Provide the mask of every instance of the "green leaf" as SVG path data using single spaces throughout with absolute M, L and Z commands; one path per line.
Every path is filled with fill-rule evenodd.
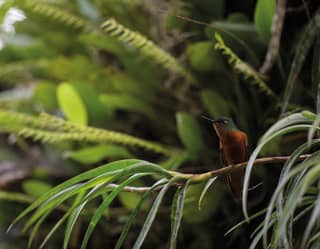
M 182 142 L 187 149 L 189 151 L 194 154 L 198 153 L 205 150 L 206 147 L 202 138 L 202 133 L 198 123 L 194 117 L 187 113 L 183 112 L 180 112 L 176 114 L 177 127 L 179 136 Z
M 91 164 L 99 162 L 106 158 L 127 158 L 132 157 L 132 154 L 125 148 L 120 146 L 114 145 L 96 145 L 98 146 L 87 147 L 76 151 L 66 152 L 64 156 L 67 158 L 70 158 L 78 162 L 85 164 Z
M 213 90 L 202 90 L 200 94 L 201 100 L 205 107 L 208 111 L 211 117 L 215 118 L 223 116 L 229 116 L 230 114 L 230 106 L 226 99 L 221 96 L 220 94 Z
M 261 138 L 260 141 L 262 141 L 266 139 L 273 134 L 278 131 L 282 129 L 291 125 L 300 124 L 310 124 L 313 122 L 308 118 L 307 118 L 303 112 L 299 113 L 295 113 L 285 117 L 280 120 L 279 120 L 268 129 Z
M 111 182 L 127 176 L 132 175 L 139 173 L 149 173 L 158 174 L 164 176 L 170 175 L 170 173 L 159 166 L 144 161 L 140 161 L 124 169 L 103 173 L 84 183 L 79 183 L 67 188 L 60 191 L 56 194 L 51 196 L 47 196 L 46 199 L 45 204 L 33 214 L 24 227 L 24 230 L 26 230 L 40 217 L 49 210 L 50 212 L 65 201 L 81 191 L 85 191 L 96 186 L 101 183 L 107 184 Z
M 203 199 L 205 196 L 205 195 L 210 187 L 215 181 L 218 178 L 216 177 L 209 179 L 206 184 L 201 193 L 198 204 L 198 209 L 201 210 L 201 206 Z
M 132 96 L 124 94 L 101 94 L 99 98 L 104 105 L 109 108 L 129 111 L 133 111 L 145 114 L 153 118 L 155 118 L 155 112 L 150 103 L 147 102 L 139 98 Z
M 124 181 L 107 196 L 102 203 L 96 210 L 92 218 L 91 219 L 88 227 L 81 245 L 81 249 L 85 249 L 92 233 L 97 224 L 115 197 L 121 192 L 124 187 L 128 185 L 132 182 L 144 176 L 148 175 L 148 173 L 144 174 L 138 174 L 131 177 Z
M 85 106 L 81 98 L 77 92 L 71 84 L 65 83 L 63 83 L 58 86 L 57 91 L 57 96 L 59 105 L 62 110 L 64 114 L 70 121 L 84 125 L 87 125 L 88 120 L 87 113 Z
M 208 72 L 212 71 L 217 72 L 223 72 L 225 69 L 225 65 L 222 57 L 219 52 L 214 49 L 214 43 L 210 41 L 201 41 L 203 42 L 198 42 L 191 44 L 187 47 L 187 53 L 189 61 L 192 67 L 196 70 L 202 72 Z
M 106 174 L 106 173 L 115 171 L 127 168 L 139 162 L 139 160 L 133 159 L 128 159 L 126 160 L 122 160 L 107 164 L 94 169 L 88 171 L 72 178 L 64 182 L 48 191 L 45 195 L 43 195 L 27 208 L 15 219 L 8 229 L 9 231 L 12 227 L 12 226 L 28 214 L 39 206 L 44 202 L 51 196 L 53 196 L 68 188 L 69 188 L 75 184 L 98 176 L 102 174 Z
M 138 213 L 142 207 L 142 206 L 145 202 L 150 196 L 156 188 L 157 188 L 161 186 L 167 182 L 167 180 L 165 179 L 161 179 L 158 181 L 146 192 L 144 194 L 141 198 L 139 202 L 135 208 L 131 213 L 125 226 L 122 230 L 121 235 L 120 235 L 116 244 L 115 249 L 120 249 L 129 231 L 129 230 L 133 223 Z
M 48 111 L 56 110 L 58 106 L 56 95 L 56 85 L 52 83 L 46 82 L 39 82 L 36 86 L 35 91 L 34 89 L 33 101 L 34 101 L 39 104 L 42 105 L 45 110 L 50 110 Z
M 180 226 L 182 218 L 185 198 L 187 189 L 189 184 L 189 181 L 187 181 L 183 188 L 179 188 L 176 192 L 174 197 L 172 206 L 171 211 L 171 226 L 170 245 L 170 249 L 176 249 L 177 239 Z
M 166 183 L 159 193 L 153 204 L 151 209 L 150 212 L 149 212 L 144 224 L 136 241 L 133 246 L 133 249 L 140 249 L 147 235 L 156 216 L 158 210 L 163 199 L 165 194 L 171 185 L 173 180 L 169 181 L 171 182 Z
M 185 151 L 186 152 L 176 153 L 178 154 L 173 154 L 169 159 L 165 161 L 160 164 L 164 169 L 174 170 L 178 168 L 185 162 L 191 159 L 190 153 Z
M 248 185 L 249 187 L 250 178 L 254 163 L 261 150 L 267 143 L 280 136 L 282 136 L 289 133 L 297 131 L 305 131 L 312 127 L 311 125 L 291 125 L 293 126 L 286 127 L 275 132 L 271 134 L 267 137 L 260 141 L 260 142 L 256 148 L 251 155 L 248 162 L 246 169 L 244 178 L 243 191 L 242 206 L 244 215 L 246 219 L 249 219 L 247 207 Z
M 43 181 L 37 180 L 25 180 L 24 182 L 23 180 L 22 187 L 23 189 L 26 194 L 36 197 L 38 197 L 49 191 L 52 187 L 52 186 Z
M 306 148 L 307 144 L 304 144 L 295 150 L 290 158 L 287 162 L 281 175 L 277 186 L 269 203 L 266 215 L 264 220 L 263 235 L 264 239 L 263 240 L 264 245 L 267 245 L 267 233 L 269 228 L 273 222 L 272 215 L 273 210 L 275 203 L 278 197 L 278 202 L 282 200 L 283 196 L 282 192 L 283 192 L 286 185 L 290 180 L 301 172 L 303 172 L 312 166 L 319 160 L 319 155 L 313 156 L 296 166 L 290 171 L 290 169 L 297 158 Z M 286 214 L 281 206 L 280 210 L 278 207 L 277 214 L 279 216 L 286 215 Z M 294 187 L 293 190 L 294 192 L 296 187 Z M 316 144 L 320 142 L 316 141 Z
M 320 112 L 320 57 L 318 56 L 316 56 L 320 54 L 320 39 L 319 35 L 318 35 L 315 43 L 313 56 L 312 71 L 312 89 L 314 93 L 315 91 L 316 103 L 316 112 L 319 116 Z
M 276 0 L 258 0 L 256 6 L 254 16 L 254 21 L 256 29 L 260 36 L 262 41 L 266 44 L 268 43 L 271 37 L 271 30 L 272 22 L 276 7 Z
M 317 228 L 316 223 L 319 219 L 320 209 L 320 195 L 319 193 L 316 202 L 315 200 L 315 205 L 313 209 L 312 213 L 308 222 L 308 224 L 305 230 L 302 241 L 300 245 L 300 248 L 302 249 L 307 247 L 307 242 L 310 237 L 312 231 L 316 226 Z
M 88 119 L 92 122 L 96 122 L 99 124 L 103 124 L 107 120 L 106 119 L 111 117 L 113 113 L 111 108 L 109 108 L 102 103 L 99 99 L 99 95 L 97 91 L 90 83 L 85 83 L 77 82 L 71 84 L 79 95 L 84 104 L 88 114 Z
M 72 232 L 73 228 L 76 223 L 77 220 L 85 206 L 89 201 L 89 197 L 94 193 L 100 188 L 104 185 L 102 184 L 100 184 L 95 187 L 85 196 L 84 200 L 82 200 L 82 192 L 80 192 L 74 202 L 73 207 L 77 207 L 73 209 L 72 209 L 69 217 L 67 223 L 65 231 L 64 239 L 63 244 L 63 249 L 67 249 L 68 245 Z
M 183 217 L 185 221 L 191 224 L 199 224 L 207 220 L 218 211 L 221 206 L 221 199 L 222 199 L 226 189 L 225 186 L 219 183 L 215 183 L 214 191 L 210 191 L 206 193 L 206 198 L 202 198 L 201 210 L 198 209 L 199 203 L 199 198 L 203 192 L 204 188 L 207 183 L 203 182 L 203 183 L 192 185 L 188 188 L 186 195 Z
M 130 192 L 122 192 L 120 193 L 119 193 L 118 197 L 122 205 L 127 208 L 131 210 L 135 208 L 138 204 L 139 203 L 141 198 L 141 194 L 140 193 Z M 143 182 L 138 180 L 131 185 L 132 186 L 137 187 L 141 187 L 145 186 Z M 148 206 L 144 205 L 143 208 L 144 209 Z
M 308 171 L 310 172 L 305 173 L 302 179 L 300 179 L 299 183 L 287 198 L 282 214 L 279 217 L 277 224 L 275 228 L 274 237 L 274 241 L 278 241 L 282 236 L 286 229 L 288 221 L 293 214 L 298 204 L 301 200 L 302 197 L 310 186 L 318 179 L 319 179 L 320 169 L 320 164 L 318 164 L 319 160 L 319 155 L 313 158 L 313 163 L 310 158 L 309 160 L 312 163 L 317 165 L 315 166 Z M 312 218 L 308 221 L 312 221 Z M 304 166 L 303 163 L 302 166 Z

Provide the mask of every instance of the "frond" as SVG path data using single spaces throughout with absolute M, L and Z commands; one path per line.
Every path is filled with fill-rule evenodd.
M 5 132 L 11 132 L 23 137 L 30 138 L 41 141 L 45 143 L 55 143 L 65 141 L 78 141 L 96 143 L 112 143 L 130 146 L 136 146 L 168 156 L 172 154 L 172 151 L 157 143 L 151 142 L 122 133 L 103 129 L 83 126 L 54 117 L 47 114 L 43 114 L 38 117 L 25 114 L 8 111 L 0 110 L 0 131 Z
M 215 34 L 216 41 L 215 48 L 222 51 L 222 53 L 228 57 L 228 63 L 232 66 L 235 71 L 242 75 L 245 80 L 251 79 L 251 81 L 250 82 L 258 88 L 258 90 L 264 93 L 269 96 L 271 96 L 275 98 L 278 98 L 275 94 L 261 78 L 258 72 L 249 65 L 240 59 L 230 48 L 226 46 L 222 38 L 219 34 Z
M 70 27 L 72 27 L 76 29 L 80 29 L 82 30 L 90 28 L 91 24 L 84 19 L 80 17 L 55 6 L 42 2 L 34 0 L 26 0 L 22 1 L 14 1 L 16 5 L 17 5 L 22 9 L 27 12 L 29 12 L 42 16 L 52 19 L 53 21 L 57 21 L 62 23 Z
M 190 81 L 194 81 L 193 77 L 175 58 L 165 51 L 159 47 L 152 41 L 148 39 L 139 33 L 131 30 L 118 23 L 118 22 L 111 18 L 103 23 L 101 27 L 108 35 L 125 44 L 131 46 L 135 48 L 142 54 L 147 57 L 153 59 L 157 63 L 162 66 L 166 69 L 172 71 L 181 75 Z
M 11 85 L 19 83 L 22 80 L 26 80 L 31 77 L 30 76 L 26 68 L 26 65 L 22 63 L 16 62 L 12 63 L 8 63 L 3 65 L 4 64 L 1 65 L 0 78 L 0 83 L 2 84 Z

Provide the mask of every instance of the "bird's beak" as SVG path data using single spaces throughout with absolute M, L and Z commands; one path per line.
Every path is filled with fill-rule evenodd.
M 215 132 L 216 130 L 216 132 L 219 138 L 221 136 L 224 128 L 224 126 L 220 123 L 214 121 L 212 122 Z
M 215 122 L 215 120 L 210 118 L 203 115 L 201 117 L 212 122 Z

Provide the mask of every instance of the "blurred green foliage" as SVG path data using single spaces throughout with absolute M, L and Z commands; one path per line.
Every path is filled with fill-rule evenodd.
M 201 115 L 217 118 L 223 116 L 232 117 L 239 128 L 248 133 L 250 150 L 255 148 L 266 129 L 277 121 L 284 111 L 311 110 L 319 114 L 319 98 L 316 94 L 319 82 L 319 43 L 318 32 L 319 4 L 315 1 L 308 1 L 306 9 L 299 11 L 288 11 L 281 40 L 279 53 L 268 75 L 261 75 L 258 71 L 264 60 L 272 34 L 271 30 L 276 8 L 276 0 L 225 1 L 221 0 L 168 0 L 164 1 L 124 0 L 76 0 L 72 1 L 6 0 L 0 7 L 0 23 L 4 23 L 9 8 L 18 8 L 24 12 L 26 19 L 14 24 L 15 35 L 0 27 L 0 38 L 3 44 L 0 54 L 0 132 L 0 188 L 9 192 L 0 196 L 0 232 L 11 221 L 5 217 L 15 217 L 25 204 L 49 190 L 53 186 L 92 168 L 121 159 L 134 158 L 151 161 L 164 169 L 195 173 L 203 172 L 221 167 L 218 139 L 210 122 L 202 119 Z M 231 199 L 223 181 L 218 179 L 204 196 L 202 210 L 198 210 L 198 201 L 205 184 L 192 185 L 175 194 L 176 205 L 184 201 L 184 213 L 177 207 L 176 214 L 182 216 L 181 233 L 177 242 L 177 248 L 248 248 L 251 240 L 250 235 L 262 220 L 254 222 L 227 237 L 223 236 L 224 232 L 242 219 L 242 208 Z M 108 193 L 100 193 L 99 199 L 84 205 L 80 221 L 67 224 L 74 228 L 70 241 L 70 248 L 80 248 L 81 240 L 93 213 L 103 218 L 88 248 L 112 248 L 125 223 L 141 200 L 142 193 L 121 192 L 109 207 L 108 200 L 113 201 Z M 162 196 L 157 207 L 146 201 L 135 218 L 134 229 L 129 232 L 123 248 L 131 248 L 143 225 L 148 210 L 158 212 L 153 231 L 144 242 L 146 248 L 166 246 L 169 228 L 167 223 L 171 202 Z M 252 175 L 253 182 L 263 181 L 263 186 L 254 191 L 249 203 L 254 211 L 266 207 L 276 185 L 280 170 L 275 167 Z M 289 154 L 306 140 L 304 134 L 296 133 L 292 135 L 280 135 L 262 148 L 260 155 L 272 156 Z M 37 230 L 37 236 L 43 239 L 65 209 L 78 202 L 68 200 L 44 222 L 43 230 Z M 160 176 L 134 180 L 132 187 L 147 187 Z M 51 248 L 61 248 L 63 233 L 57 229 L 59 236 L 49 241 Z M 102 203 L 107 203 L 108 210 L 96 208 Z M 286 7 L 296 7 L 302 2 L 294 1 Z M 15 198 L 17 192 L 23 193 L 27 199 Z M 180 219 L 173 219 L 176 227 L 180 227 Z M 6 245 L 15 244 L 8 235 Z M 153 223 L 152 216 L 147 222 Z M 168 196 L 173 196 L 169 189 Z

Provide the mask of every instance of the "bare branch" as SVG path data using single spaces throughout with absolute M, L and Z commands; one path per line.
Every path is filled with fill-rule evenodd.
M 280 45 L 280 41 L 286 12 L 286 0 L 278 0 L 277 3 L 276 12 L 273 18 L 272 27 L 272 36 L 269 43 L 268 50 L 266 55 L 265 60 L 259 71 L 263 74 L 267 74 L 270 69 L 271 69 L 278 54 L 279 49 Z
M 186 180 L 191 179 L 191 183 L 198 183 L 217 176 L 225 175 L 232 172 L 237 171 L 246 167 L 248 162 L 242 162 L 244 163 L 239 163 L 234 165 L 230 165 L 214 170 L 203 173 L 197 174 L 186 174 L 178 172 L 172 171 L 172 176 L 175 176 L 181 179 Z M 277 156 L 275 157 L 267 157 L 256 159 L 254 163 L 254 166 L 269 164 L 274 164 L 283 162 L 287 161 L 290 157 L 291 156 Z M 150 187 L 138 187 L 126 186 L 123 190 L 123 191 L 128 192 L 133 192 L 142 193 L 146 191 L 150 190 Z M 296 160 L 301 161 L 308 158 L 311 155 L 307 154 L 306 155 L 302 155 Z M 120 185 L 114 184 L 109 184 L 108 187 L 115 188 L 119 186 Z M 160 186 L 157 190 L 161 189 L 161 187 Z M 176 183 L 176 185 L 181 185 L 177 183 Z

